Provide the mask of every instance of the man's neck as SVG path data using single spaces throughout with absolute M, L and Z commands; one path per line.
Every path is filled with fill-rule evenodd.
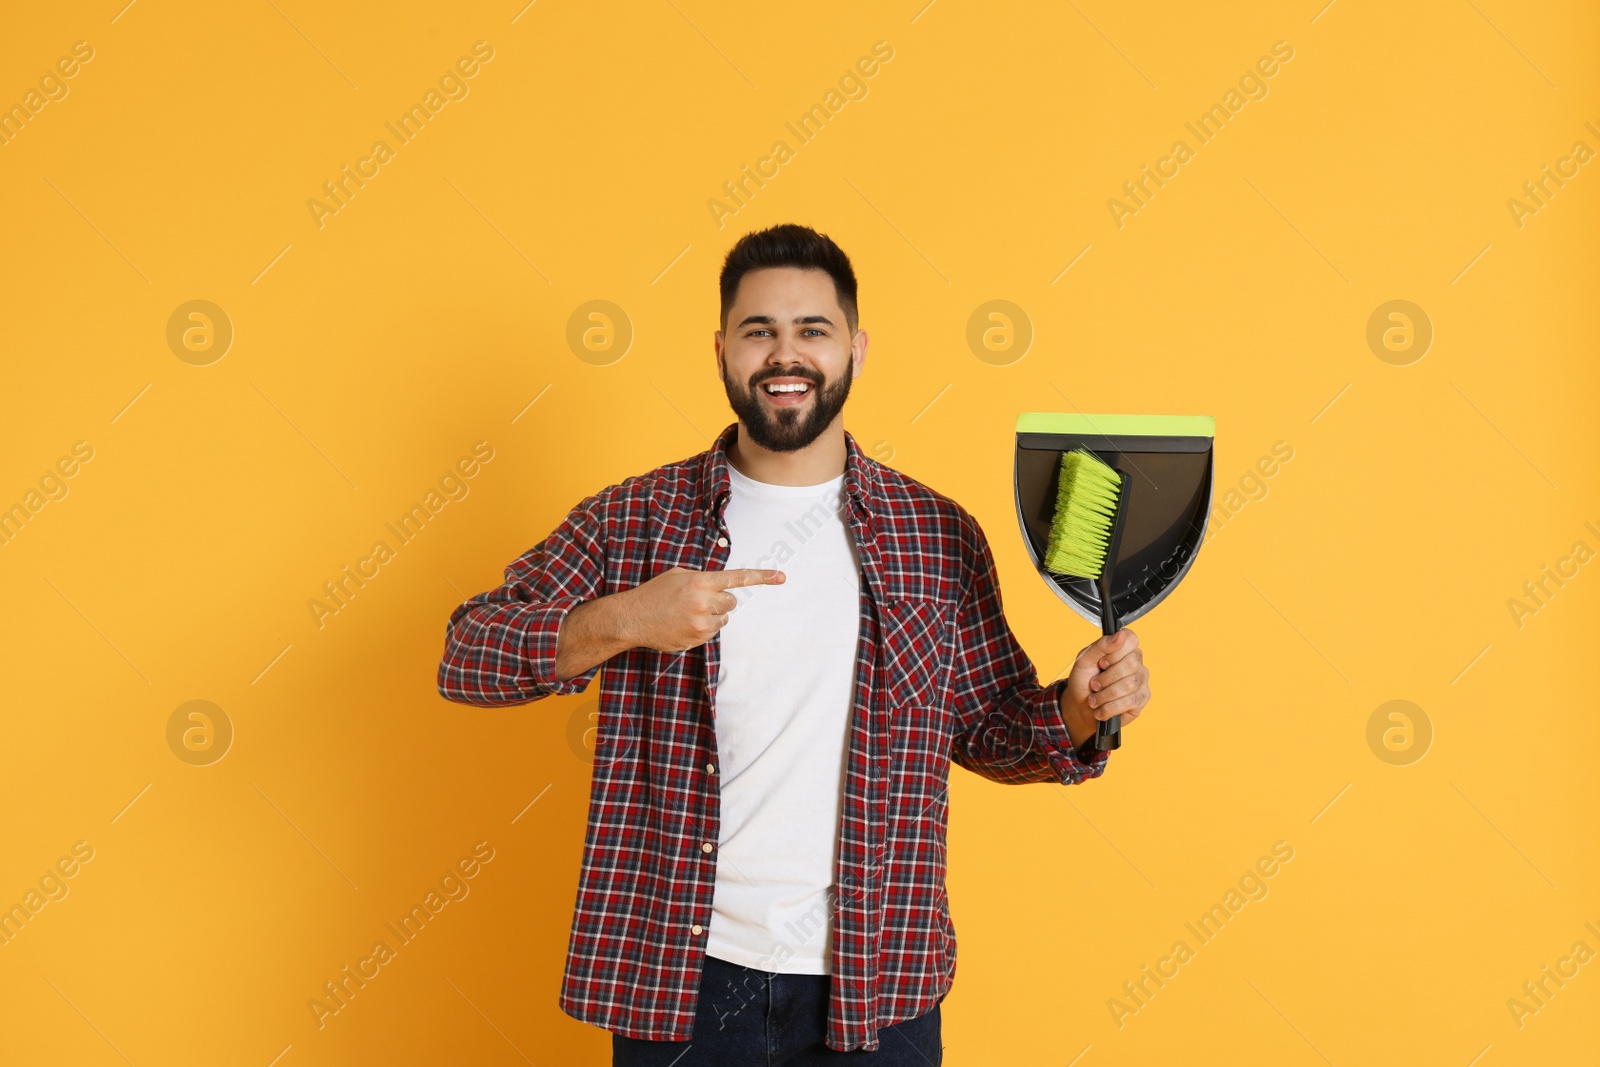
M 728 452 L 729 461 L 740 473 L 753 480 L 770 484 L 792 486 L 818 485 L 845 473 L 847 449 L 841 420 L 837 419 L 817 439 L 803 449 L 792 452 L 774 452 L 750 441 L 742 422 Z

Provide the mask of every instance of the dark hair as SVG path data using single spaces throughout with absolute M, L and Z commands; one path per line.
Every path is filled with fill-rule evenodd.
M 730 311 L 743 275 L 751 270 L 775 267 L 789 267 L 823 270 L 832 277 L 838 301 L 845 315 L 847 329 L 852 336 L 856 331 L 858 320 L 857 297 L 857 281 L 848 257 L 830 238 L 808 227 L 795 224 L 780 224 L 767 229 L 746 234 L 728 252 L 720 276 L 720 316 L 722 328 L 726 330 Z

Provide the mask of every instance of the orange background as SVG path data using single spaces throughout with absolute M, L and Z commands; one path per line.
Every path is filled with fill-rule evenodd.
M 788 220 L 829 232 L 855 260 L 871 349 L 845 422 L 868 450 L 972 509 L 994 545 L 1011 623 L 1049 681 L 1095 633 L 1032 574 L 1011 503 L 1012 426 L 1020 410 L 1212 414 L 1218 425 L 1214 532 L 1181 589 L 1137 625 L 1155 697 L 1102 778 L 1082 788 L 1006 788 L 954 770 L 949 881 L 961 956 L 944 1019 L 949 1064 L 1577 1064 L 1600 1045 L 1600 964 L 1569 962 L 1576 942 L 1600 953 L 1594 676 L 1600 503 L 1594 466 L 1597 164 L 1572 152 L 1600 150 L 1595 11 L 1583 4 L 1321 4 L 809 5 L 803 15 L 685 1 L 634 4 L 213 5 L 118 1 L 19 9 L 0 39 L 0 105 L 25 108 L 0 151 L 7 220 L 0 325 L 8 415 L 0 427 L 0 506 L 25 509 L 0 546 L 6 668 L 0 906 L 64 888 L 0 948 L 0 1062 L 87 1064 L 609 1063 L 609 1038 L 556 1008 L 587 802 L 586 718 L 599 691 L 498 711 L 451 705 L 433 689 L 446 618 L 591 491 L 702 449 L 731 420 L 711 352 L 721 256 L 742 232 Z M 427 929 L 321 1028 L 307 1004 L 482 841 L 492 853 Z M 1186 931 L 1279 842 L 1294 853 L 1204 946 Z M 1291 53 L 1208 144 L 1186 130 L 1282 41 Z M 404 145 L 386 130 L 481 41 L 492 52 Z M 396 551 L 340 610 L 319 619 L 307 604 L 384 538 Z M 782 139 L 791 157 L 720 226 L 708 203 Z M 826 126 L 805 144 L 787 130 L 882 41 L 893 56 L 842 88 Z M 393 152 L 334 214 L 306 206 L 383 139 Z M 1193 955 L 1136 1013 L 1124 989 L 1183 939 Z M 1137 206 L 1122 189 L 1182 139 L 1193 155 Z M 1549 965 L 1574 975 L 1520 1019 L 1507 1004 Z M 435 488 L 438 514 L 404 546 L 385 528 Z M 197 699 L 214 706 L 208 739 L 168 730 L 177 709 Z M 588 343 L 568 322 L 596 299 L 616 306 Z M 47 77 L 81 40 L 93 54 L 67 78 Z M 478 444 L 493 455 L 467 479 L 447 476 Z M 195 299 L 221 310 L 202 322 L 173 314 Z M 1370 318 L 1392 300 L 1412 302 L 1406 321 Z M 974 314 L 995 299 L 1015 305 L 1004 321 Z

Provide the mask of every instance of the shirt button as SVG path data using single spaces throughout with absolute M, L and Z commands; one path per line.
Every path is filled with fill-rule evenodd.
M 726 547 L 730 544 L 728 540 L 725 536 L 718 538 L 716 543 L 721 547 Z
M 711 853 L 714 847 L 711 843 L 707 842 L 702 844 L 702 851 L 705 853 Z
M 715 765 L 708 763 L 706 766 L 706 770 L 708 774 L 715 774 L 716 772 Z
M 703 933 L 703 927 L 699 924 L 694 924 L 691 928 L 692 933 L 697 935 Z

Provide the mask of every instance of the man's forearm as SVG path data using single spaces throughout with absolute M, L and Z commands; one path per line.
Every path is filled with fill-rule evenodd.
M 556 676 L 559 681 L 579 674 L 638 644 L 633 636 L 625 591 L 599 597 L 579 604 L 566 614 L 559 630 L 556 649 Z

